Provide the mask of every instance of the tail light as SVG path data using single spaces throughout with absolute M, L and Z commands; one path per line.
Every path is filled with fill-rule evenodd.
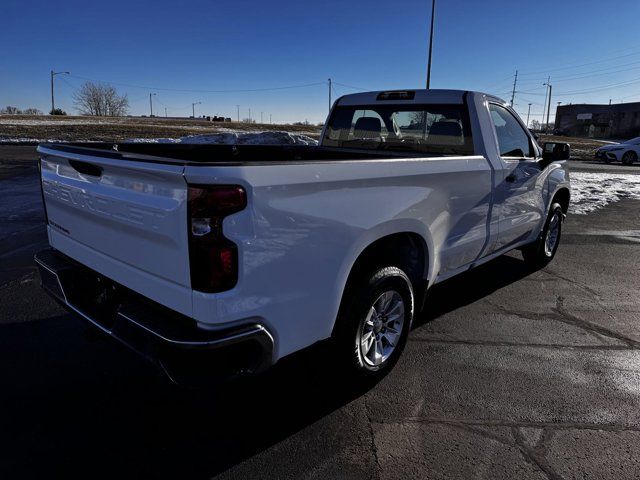
M 225 217 L 242 210 L 247 206 L 246 191 L 241 186 L 233 185 L 188 185 L 189 250 L 191 281 L 191 285 L 194 290 L 210 293 L 228 290 L 234 287 L 238 279 L 238 259 L 237 246 L 232 242 L 224 237 L 222 225 Z

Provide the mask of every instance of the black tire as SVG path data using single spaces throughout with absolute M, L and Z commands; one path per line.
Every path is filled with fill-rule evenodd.
M 562 223 L 564 218 L 564 214 L 561 205 L 553 202 L 541 233 L 535 242 L 523 248 L 522 252 L 524 260 L 530 267 L 538 269 L 547 265 L 554 257 L 561 241 Z M 557 225 L 557 236 L 552 248 L 548 248 L 547 239 L 551 227 L 555 229 Z
M 414 295 L 410 279 L 400 268 L 390 266 L 374 270 L 374 273 L 361 275 L 352 281 L 345 291 L 333 336 L 335 353 L 335 357 L 338 361 L 336 367 L 346 374 L 348 378 L 363 380 L 376 380 L 384 376 L 396 363 L 404 348 L 413 318 L 414 308 Z M 383 362 L 384 355 L 379 356 L 381 363 L 377 365 L 372 364 L 369 356 L 363 355 L 360 345 L 363 340 L 363 329 L 367 328 L 369 315 L 376 301 L 393 291 L 390 303 L 401 298 L 405 313 L 401 316 L 396 312 L 396 317 L 402 317 L 403 322 L 395 341 L 395 347 Z M 380 344 L 388 348 L 390 344 L 384 345 L 386 340 L 385 331 L 372 332 L 376 337 L 380 336 Z M 377 358 L 378 340 L 374 339 L 372 347 L 375 351 L 373 356 Z
M 623 154 L 621 161 L 623 165 L 630 165 L 634 163 L 638 160 L 638 155 L 633 151 L 628 151 Z
M 606 155 L 605 155 L 603 160 L 604 162 L 604 163 L 608 164 L 612 163 L 613 160 L 611 159 Z

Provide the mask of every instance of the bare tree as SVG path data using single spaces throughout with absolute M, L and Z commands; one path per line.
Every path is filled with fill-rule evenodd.
M 28 115 L 43 115 L 43 112 L 40 110 L 36 108 L 28 108 L 23 111 L 23 114 Z
M 127 114 L 129 107 L 128 98 L 126 94 L 122 96 L 118 94 L 114 87 L 103 84 L 97 84 L 90 82 L 86 82 L 79 90 L 74 93 L 74 105 L 83 115 L 106 116 L 122 116 Z
M 20 109 L 14 106 L 6 106 L 5 108 L 0 111 L 0 113 L 7 114 L 13 114 L 11 115 L 17 114 L 21 114 L 22 112 Z

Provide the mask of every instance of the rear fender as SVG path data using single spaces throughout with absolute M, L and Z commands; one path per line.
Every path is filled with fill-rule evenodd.
M 423 239 L 427 248 L 423 276 L 424 280 L 429 280 L 433 278 L 433 273 L 437 266 L 438 252 L 434 251 L 433 239 L 426 225 L 418 221 L 410 219 L 395 219 L 378 225 L 373 228 L 363 232 L 347 253 L 344 258 L 337 276 L 333 298 L 335 299 L 333 320 L 330 326 L 332 332 L 345 289 L 348 278 L 356 262 L 365 249 L 375 242 L 391 235 L 405 233 L 411 233 L 416 234 Z

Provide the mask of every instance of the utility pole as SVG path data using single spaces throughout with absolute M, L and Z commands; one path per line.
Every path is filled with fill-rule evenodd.
M 193 102 L 192 105 L 192 116 L 195 120 L 195 105 L 198 105 L 202 103 L 202 102 L 198 101 L 200 102 Z
M 515 75 L 513 87 L 511 100 L 510 104 L 513 109 L 516 88 L 518 73 L 518 72 L 516 69 Z
M 55 109 L 54 92 L 54 77 L 55 75 L 64 74 L 69 74 L 69 72 L 54 72 L 52 69 L 50 72 L 51 93 L 51 106 L 52 104 L 51 111 L 51 115 Z
M 432 0 L 431 24 L 430 33 L 428 60 L 427 72 L 426 89 L 430 89 L 431 66 L 432 62 L 432 55 L 433 37 L 434 31 L 435 9 L 435 0 Z
M 545 99 L 543 105 L 543 109 L 541 121 L 541 124 L 544 123 L 544 116 L 545 110 L 547 103 L 548 90 L 548 86 L 550 82 L 550 76 L 548 76 L 548 79 L 546 83 L 543 83 L 543 86 L 547 86 L 547 88 L 545 90 Z
M 272 114 L 269 114 L 269 121 L 271 125 L 272 123 Z
M 331 78 L 328 78 L 328 95 L 329 111 L 331 110 L 332 104 L 332 82 Z
M 547 111 L 547 118 L 546 122 L 545 133 L 548 133 L 549 123 L 550 112 L 550 108 L 552 97 L 552 86 L 553 85 L 549 84 L 549 95 Z
M 529 128 L 529 123 L 530 111 L 532 103 L 529 103 L 528 106 L 527 120 L 526 123 L 527 128 Z
M 155 93 L 151 93 L 149 94 L 150 106 L 150 117 L 153 117 L 153 111 L 152 96 L 154 96 L 157 94 Z
M 236 105 L 237 109 L 237 121 L 239 124 L 240 120 L 240 105 Z

